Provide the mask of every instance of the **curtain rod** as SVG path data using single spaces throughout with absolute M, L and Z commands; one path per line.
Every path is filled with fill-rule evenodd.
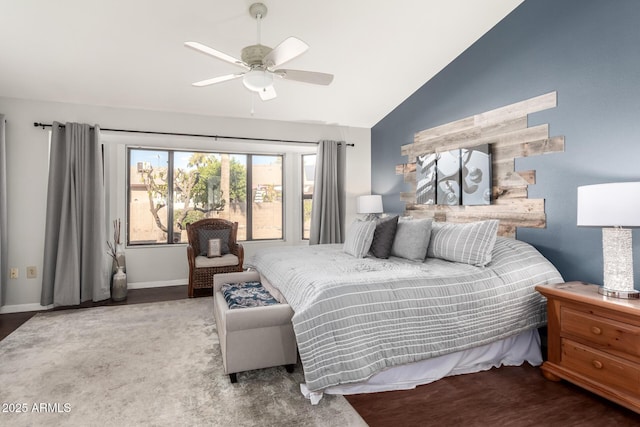
M 309 144 L 318 144 L 318 142 L 293 140 L 273 139 L 261 138 L 239 137 L 226 136 L 220 135 L 200 134 L 184 133 L 168 132 L 150 131 L 136 130 L 118 129 L 100 128 L 101 131 L 121 132 L 146 134 L 161 135 L 179 136 L 212 138 L 219 139 L 229 139 L 253 141 L 275 142 L 284 143 Z M 42 127 L 43 130 L 47 127 L 52 127 L 52 124 L 41 123 L 39 122 L 34 122 L 34 127 Z M 354 147 L 354 143 L 344 143 L 348 146 Z M 63 127 L 65 125 L 59 125 Z

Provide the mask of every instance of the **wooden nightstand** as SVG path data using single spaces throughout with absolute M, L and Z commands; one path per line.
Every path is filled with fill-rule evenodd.
M 555 382 L 564 379 L 639 413 L 640 413 L 640 301 L 611 298 L 598 294 L 598 286 L 577 282 L 570 282 L 561 284 L 536 286 L 536 290 L 547 298 L 548 329 L 548 359 L 541 367 L 544 377 Z

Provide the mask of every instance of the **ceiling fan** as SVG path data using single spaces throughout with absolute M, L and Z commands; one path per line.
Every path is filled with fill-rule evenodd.
M 273 85 L 274 77 L 320 85 L 329 85 L 333 79 L 333 74 L 308 71 L 276 68 L 304 53 L 309 47 L 306 43 L 296 37 L 290 37 L 286 39 L 273 49 L 260 43 L 260 23 L 267 13 L 267 7 L 261 3 L 253 3 L 249 9 L 250 15 L 257 20 L 258 34 L 257 44 L 244 47 L 241 52 L 241 60 L 197 42 L 184 42 L 185 46 L 240 67 L 245 71 L 212 78 L 193 83 L 193 86 L 201 87 L 236 79 L 242 77 L 244 86 L 251 91 L 258 93 L 263 101 L 274 99 L 277 95 Z

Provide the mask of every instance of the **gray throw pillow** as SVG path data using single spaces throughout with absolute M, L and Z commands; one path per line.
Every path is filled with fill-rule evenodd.
M 390 255 L 416 261 L 425 261 L 431 233 L 432 219 L 405 219 L 401 218 L 398 222 L 395 236 Z
M 373 238 L 373 234 L 376 227 L 376 221 L 361 221 L 357 220 L 352 223 L 347 232 L 343 247 L 343 251 L 357 258 L 364 258 L 369 251 Z
M 394 240 L 395 235 L 398 222 L 398 215 L 390 218 L 382 218 L 377 220 L 376 227 L 374 231 L 373 238 L 370 249 L 371 253 L 376 257 L 385 259 L 389 257 Z
M 498 220 L 489 220 L 462 224 L 452 223 L 435 223 L 432 231 L 431 242 L 428 249 L 428 256 L 431 257 L 483 267 L 491 262 L 493 248 L 495 244 L 499 222 Z
M 229 244 L 229 239 L 231 230 L 227 228 L 228 229 L 202 229 L 198 230 L 200 250 L 200 254 L 198 255 L 207 256 L 208 254 L 208 243 L 210 239 L 220 239 L 221 241 L 220 250 L 222 255 L 230 253 Z

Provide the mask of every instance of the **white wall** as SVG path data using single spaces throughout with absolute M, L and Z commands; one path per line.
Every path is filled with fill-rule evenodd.
M 348 224 L 356 217 L 355 196 L 370 193 L 371 172 L 370 129 L 259 120 L 236 119 L 140 110 L 22 100 L 0 97 L 0 111 L 6 116 L 7 128 L 9 252 L 8 256 L 9 268 L 19 268 L 19 277 L 2 284 L 6 289 L 6 305 L 0 309 L 0 313 L 40 309 L 41 276 L 43 259 L 48 169 L 48 146 L 49 132 L 33 126 L 34 122 L 76 122 L 99 124 L 101 128 L 113 128 L 295 140 L 316 141 L 322 139 L 344 140 L 355 145 L 347 150 L 347 200 L 346 219 Z M 135 145 L 174 146 L 182 148 L 202 148 L 252 152 L 288 152 L 285 162 L 291 167 L 302 152 L 314 151 L 315 146 L 295 145 L 274 147 L 266 144 L 194 138 L 168 138 L 105 132 L 103 137 L 108 153 L 107 167 L 110 172 L 109 187 L 112 217 L 125 218 L 125 144 Z M 163 284 L 186 284 L 187 278 L 186 248 L 180 245 L 166 247 L 126 248 L 127 269 L 131 287 L 145 287 Z M 248 257 L 258 248 L 276 244 L 299 244 L 298 223 L 291 219 L 299 217 L 300 203 L 287 201 L 286 239 L 282 242 L 245 242 L 245 253 Z M 291 174 L 285 174 L 287 192 L 296 197 L 292 191 L 298 184 Z M 38 271 L 37 279 L 26 279 L 26 266 L 36 266 Z

